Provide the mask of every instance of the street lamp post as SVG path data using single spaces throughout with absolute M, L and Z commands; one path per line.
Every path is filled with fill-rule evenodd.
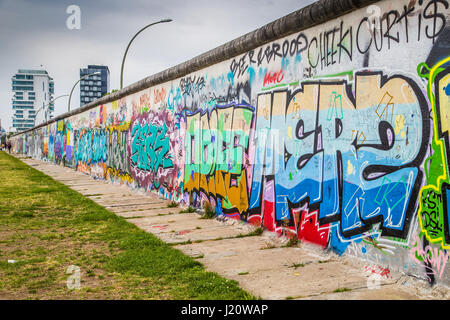
M 68 96 L 68 94 L 64 94 L 66 95 L 61 95 L 57 97 L 52 100 L 46 105 L 38 109 L 35 115 L 34 122 L 34 126 L 36 121 L 37 116 L 41 110 L 43 110 L 52 103 L 56 100 L 62 97 Z M 47 121 L 47 117 L 46 115 L 46 119 Z
M 88 74 L 80 78 L 74 85 L 71 90 L 68 101 L 68 112 L 70 112 L 70 104 L 71 98 L 73 91 L 78 83 L 82 80 L 92 75 L 101 74 L 101 72 L 93 72 L 95 73 Z
M 151 26 L 160 23 L 170 22 L 173 20 L 171 19 L 164 19 L 157 22 L 152 23 L 144 27 L 137 32 L 133 37 L 128 44 L 123 57 L 122 62 L 121 68 L 120 85 L 120 89 L 124 88 L 123 87 L 123 74 L 124 64 L 127 53 L 130 46 L 133 41 L 137 36 L 139 34 L 146 29 Z

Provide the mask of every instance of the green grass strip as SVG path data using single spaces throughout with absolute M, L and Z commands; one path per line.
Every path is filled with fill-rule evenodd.
M 206 272 L 202 264 L 111 212 L 61 183 L 27 165 L 4 152 L 0 152 L 0 279 L 0 298 L 5 299 L 229 299 L 256 299 L 252 295 L 241 289 L 236 281 L 227 280 L 212 272 Z M 65 273 L 70 265 L 79 266 L 81 273 L 80 289 L 68 289 L 66 280 L 73 275 Z

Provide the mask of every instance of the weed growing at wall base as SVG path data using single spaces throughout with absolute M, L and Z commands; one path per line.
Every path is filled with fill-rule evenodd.
M 194 208 L 190 206 L 187 208 L 179 211 L 179 213 L 192 213 L 196 211 L 195 208 Z
M 174 201 L 172 201 L 166 206 L 169 208 L 171 208 L 178 207 L 178 203 Z
M 215 217 L 215 210 L 213 206 L 208 202 L 205 202 L 204 207 L 204 213 L 202 217 L 202 219 L 211 219 Z

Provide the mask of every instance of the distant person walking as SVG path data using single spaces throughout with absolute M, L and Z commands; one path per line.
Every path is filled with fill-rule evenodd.
M 8 141 L 7 144 L 8 152 L 11 153 L 11 148 L 12 146 L 11 141 Z

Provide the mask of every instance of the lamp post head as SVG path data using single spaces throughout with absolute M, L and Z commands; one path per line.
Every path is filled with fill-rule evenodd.
M 101 74 L 101 72 L 99 71 L 92 73 L 86 75 L 85 77 L 89 77 L 89 76 Z
M 69 95 L 68 104 L 68 112 L 70 112 L 70 104 L 71 98 L 73 91 L 76 86 L 81 80 L 93 75 L 100 74 L 102 73 L 100 71 L 96 71 L 98 72 L 91 73 L 83 76 L 76 82 L 72 88 L 72 89 Z
M 84 75 L 84 77 L 86 77 L 94 75 L 101 74 L 101 72 L 100 71 L 96 71 L 98 72 L 94 72 L 89 74 Z
M 152 23 L 146 26 L 141 29 L 134 35 L 130 41 L 127 46 L 124 54 L 122 60 L 121 70 L 120 79 L 120 89 L 124 88 L 123 87 L 123 71 L 125 59 L 129 48 L 131 44 L 136 37 L 136 36 L 149 27 L 156 24 L 161 23 L 170 22 L 173 20 L 169 18 L 167 19 L 163 19 L 159 21 Z

